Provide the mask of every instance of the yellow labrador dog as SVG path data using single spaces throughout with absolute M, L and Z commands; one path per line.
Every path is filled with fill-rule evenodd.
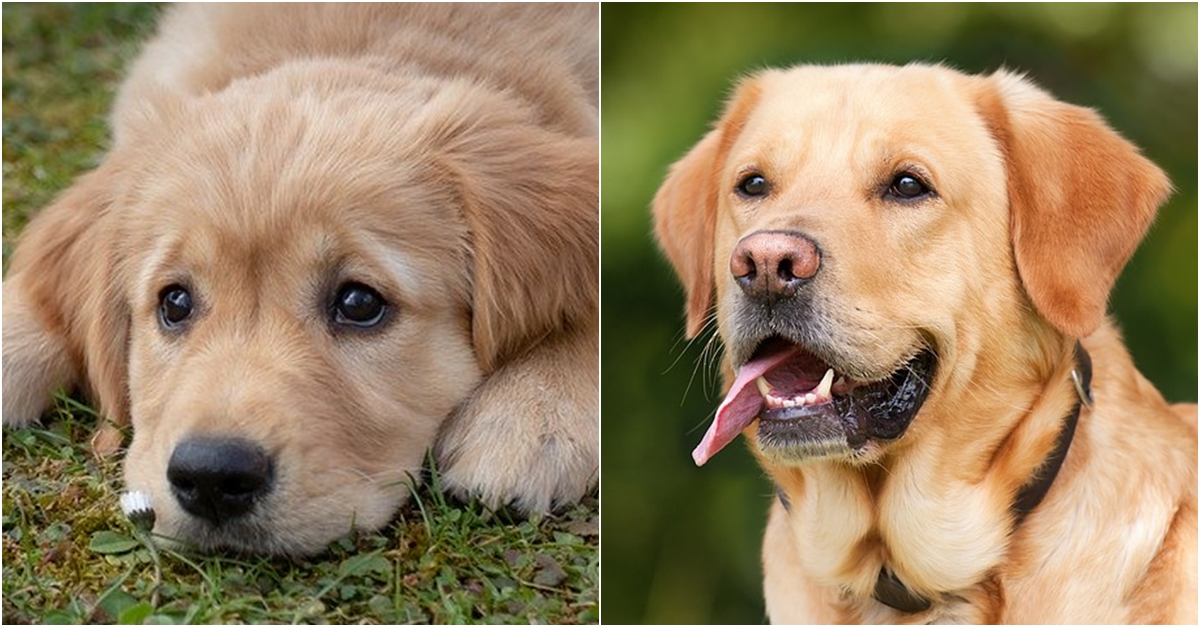
M 405 499 L 427 451 L 434 448 L 446 486 L 485 501 L 537 512 L 578 498 L 596 485 L 598 465 L 597 316 L 598 284 L 598 14 L 596 5 L 238 5 L 182 5 L 169 10 L 119 93 L 113 116 L 114 142 L 104 161 L 31 221 L 16 249 L 3 288 L 3 420 L 8 427 L 37 421 L 57 388 L 83 388 L 113 424 L 133 423 L 125 466 L 127 488 L 150 494 L 159 532 L 193 546 L 290 555 L 313 553 L 352 529 L 379 529 Z M 112 430 L 97 445 L 111 448 Z
M 1183 622 L 1197 621 L 1196 408 L 1170 406 L 1137 371 L 1105 312 L 1108 291 L 1170 190 L 1165 175 L 1089 110 L 1061 103 L 1012 72 L 972 77 L 942 67 L 851 65 L 766 71 L 742 81 L 714 129 L 673 168 L 654 201 L 659 242 L 687 288 L 688 334 L 697 334 L 713 306 L 722 343 L 727 396 L 693 457 L 700 465 L 742 433 L 777 487 L 764 542 L 765 596 L 772 622 L 991 623 Z

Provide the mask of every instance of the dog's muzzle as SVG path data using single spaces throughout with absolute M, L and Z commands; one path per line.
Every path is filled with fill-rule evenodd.
M 739 358 L 735 350 L 730 356 L 743 362 L 737 368 L 737 376 L 706 435 L 692 456 L 700 466 L 758 418 L 757 443 L 761 453 L 776 463 L 793 463 L 820 457 L 853 457 L 872 441 L 888 441 L 901 437 L 927 397 L 937 363 L 936 353 L 924 346 L 915 346 L 906 358 L 891 366 L 887 375 L 867 380 L 853 378 L 839 371 L 835 349 L 815 350 L 812 292 L 822 268 L 822 251 L 816 242 L 806 235 L 787 231 L 760 231 L 741 239 L 731 255 L 730 272 L 746 300 L 745 312 L 752 320 L 758 342 L 752 353 Z

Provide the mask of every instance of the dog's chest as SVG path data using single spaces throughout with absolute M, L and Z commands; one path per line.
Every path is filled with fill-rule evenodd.
M 787 522 L 804 575 L 836 591 L 848 616 L 867 622 L 906 623 L 944 623 L 985 622 L 999 610 L 997 588 L 988 574 L 1004 556 L 1008 522 L 990 506 L 995 496 L 979 485 L 945 483 L 913 497 L 910 489 L 901 494 L 892 488 L 913 485 L 921 473 L 916 469 L 897 464 L 875 475 L 844 467 L 811 465 L 791 478 L 793 490 L 780 486 L 787 500 Z M 903 612 L 883 604 L 878 588 L 885 572 L 893 573 L 898 583 L 893 598 L 903 601 L 909 590 L 917 607 L 922 599 L 933 599 L 932 606 Z M 905 603 L 892 603 L 903 608 Z

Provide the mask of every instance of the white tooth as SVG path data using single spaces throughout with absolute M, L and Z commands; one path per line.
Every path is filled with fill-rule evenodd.
M 768 382 L 761 376 L 755 379 L 755 383 L 762 397 L 766 398 L 770 397 L 771 393 L 771 388 Z
M 784 400 L 782 403 L 783 407 L 787 408 L 791 408 L 796 406 L 796 405 L 795 401 L 788 399 L 790 400 Z
M 814 393 L 809 393 L 805 395 L 805 403 L 810 405 L 817 403 L 817 397 Z
M 834 372 L 832 368 L 829 368 L 815 390 L 816 396 L 823 399 L 831 398 L 831 390 L 834 376 Z

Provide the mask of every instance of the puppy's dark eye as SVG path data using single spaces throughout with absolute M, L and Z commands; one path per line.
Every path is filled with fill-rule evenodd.
M 159 295 L 159 317 L 161 325 L 167 330 L 176 330 L 193 315 L 194 307 L 192 296 L 187 289 L 177 284 L 173 284 L 163 289 Z
M 745 198 L 756 198 L 764 196 L 769 192 L 769 184 L 765 178 L 759 174 L 753 173 L 743 177 L 737 184 L 735 188 L 736 192 L 741 196 Z
M 338 290 L 333 305 L 333 321 L 339 325 L 361 328 L 369 328 L 378 325 L 384 318 L 388 310 L 388 303 L 376 290 L 363 284 L 355 282 L 349 282 L 342 285 Z
M 918 199 L 930 194 L 931 190 L 920 178 L 908 172 L 902 172 L 894 177 L 887 192 L 888 195 L 901 200 L 911 200 Z

